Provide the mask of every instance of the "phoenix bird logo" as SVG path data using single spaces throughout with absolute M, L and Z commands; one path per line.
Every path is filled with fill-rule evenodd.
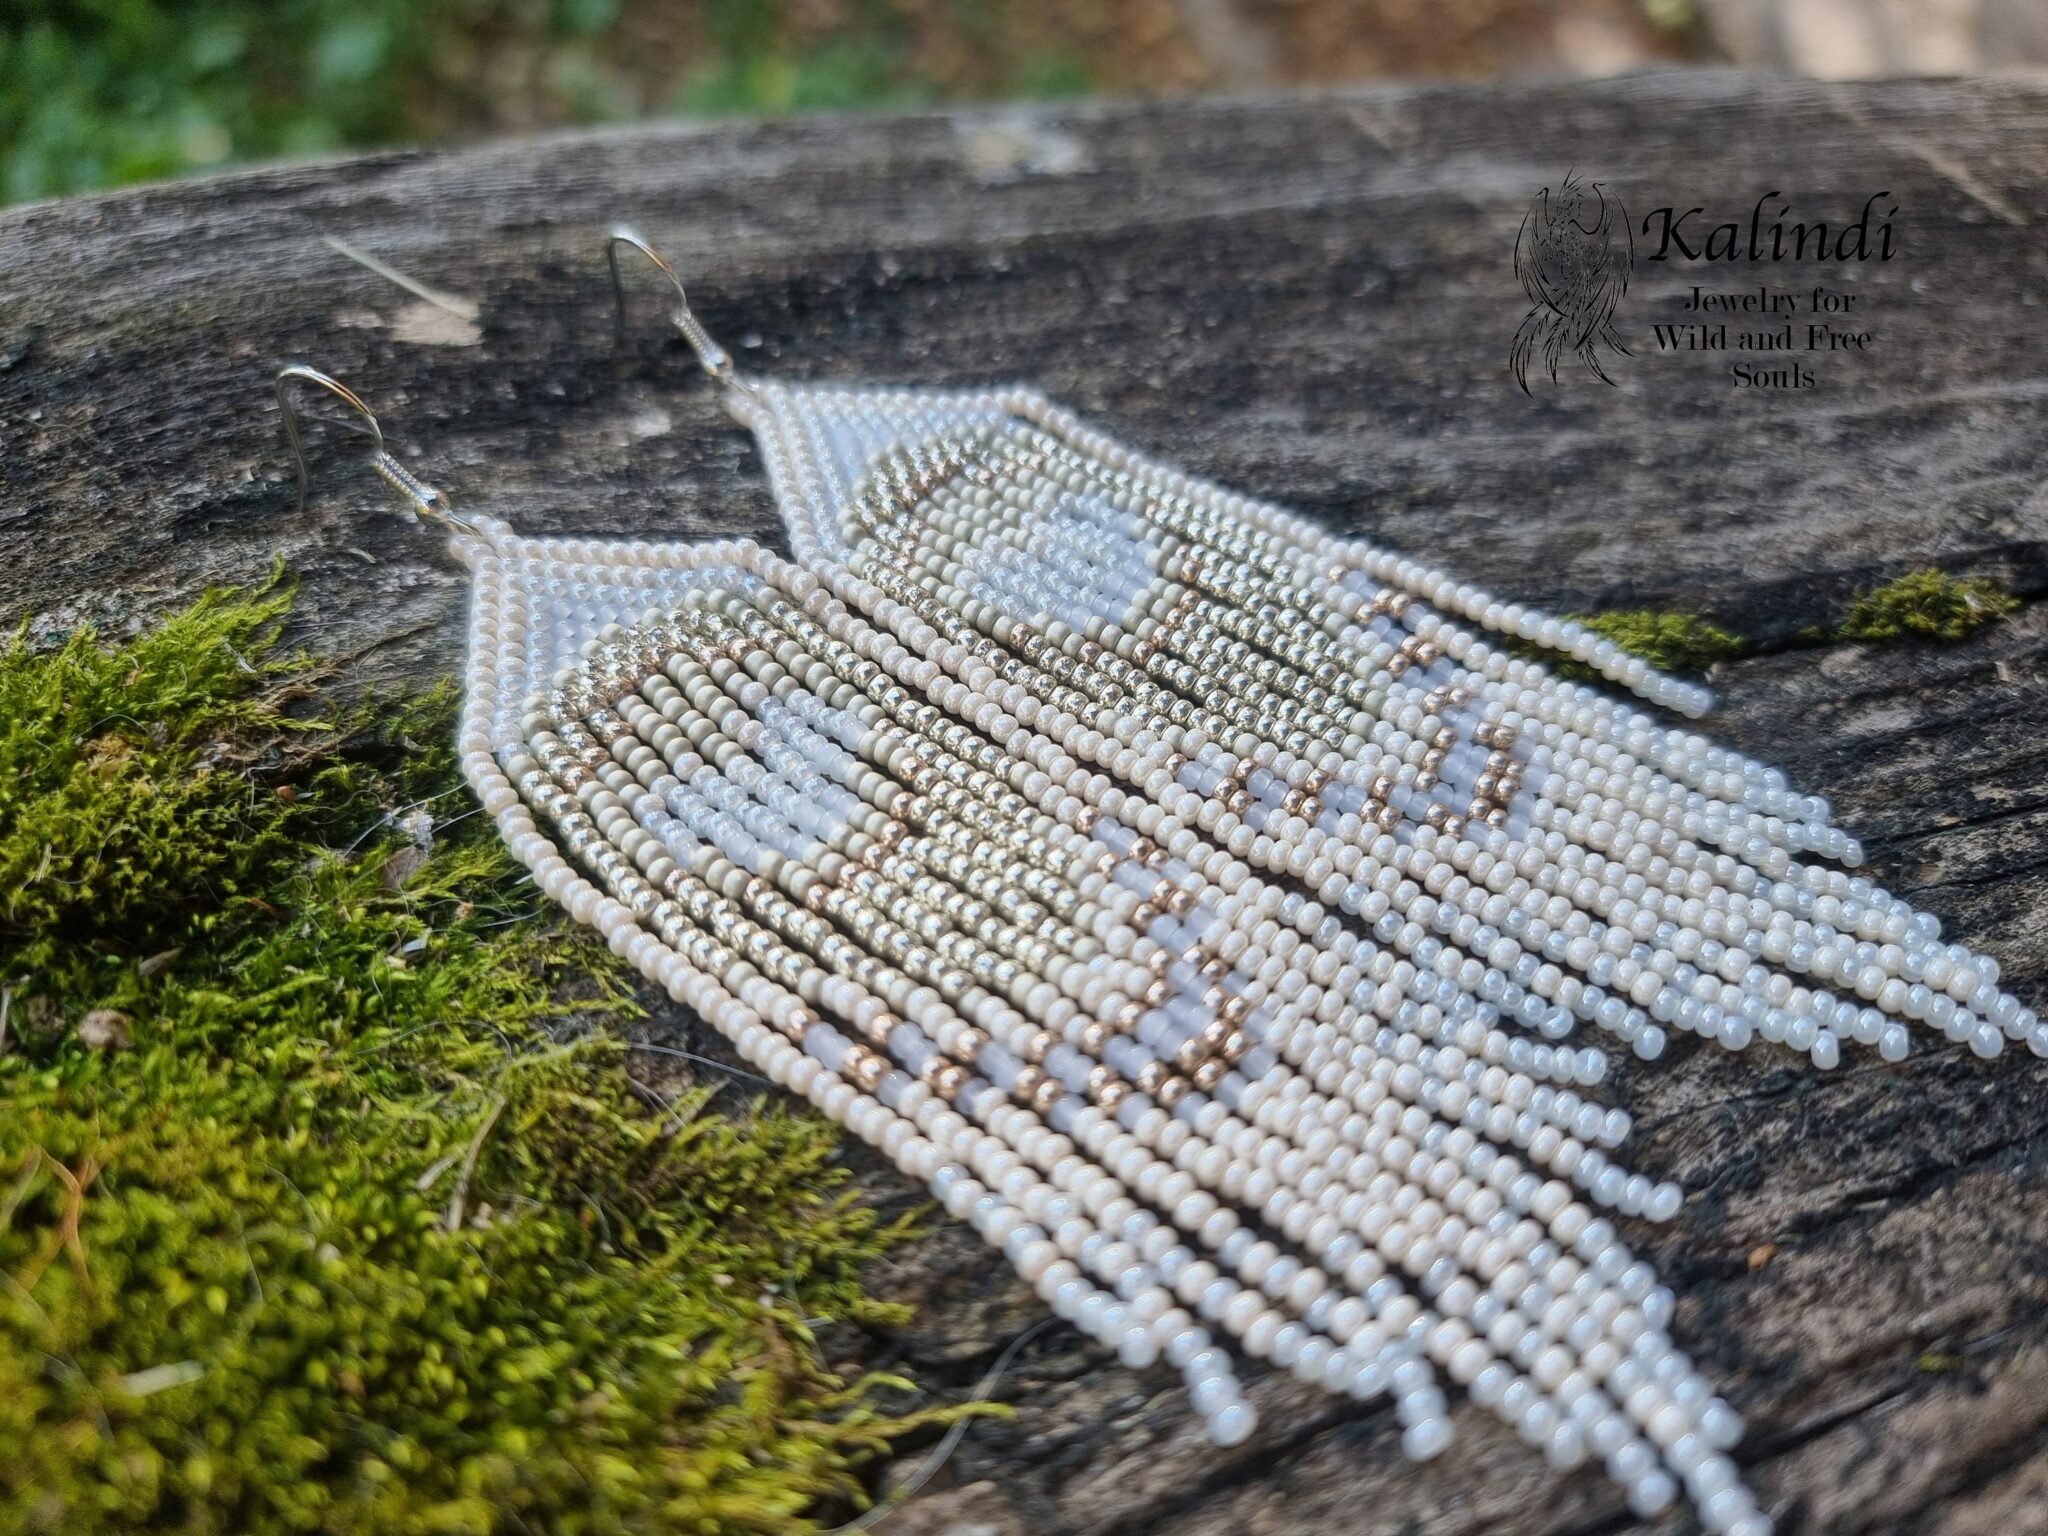
M 1627 290 L 1634 263 L 1633 238 L 1625 208 L 1598 183 L 1584 183 L 1575 172 L 1566 176 L 1554 194 L 1546 187 L 1535 196 L 1518 232 L 1514 258 L 1515 272 L 1533 305 L 1512 339 L 1509 366 L 1526 394 L 1530 364 L 1537 358 L 1554 383 L 1565 357 L 1573 355 L 1590 374 L 1611 385 L 1615 382 L 1601 366 L 1600 349 L 1631 355 L 1612 325 L 1616 307 Z

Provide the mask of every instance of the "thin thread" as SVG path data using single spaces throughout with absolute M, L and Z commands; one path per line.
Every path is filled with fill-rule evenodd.
M 748 1070 L 679 1048 L 644 1042 L 627 1042 L 627 1049 L 674 1056 L 770 1087 L 775 1086 L 770 1080 Z

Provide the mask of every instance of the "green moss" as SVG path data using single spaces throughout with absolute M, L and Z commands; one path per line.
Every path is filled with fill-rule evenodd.
M 1715 663 L 1742 654 L 1747 642 L 1696 614 L 1634 610 L 1587 616 L 1578 622 L 1663 671 L 1680 672 L 1702 672 Z
M 6 989 L 0 1068 L 0 1529 L 76 1533 L 161 1528 L 195 1532 L 798 1531 L 818 1499 L 857 1494 L 856 1467 L 914 1421 L 888 1413 L 889 1383 L 841 1378 L 814 1353 L 816 1320 L 886 1321 L 857 1275 L 897 1234 L 849 1196 L 828 1124 L 777 1106 L 714 1114 L 700 1089 L 651 1105 L 610 1030 L 633 1012 L 616 967 L 589 934 L 549 918 L 460 790 L 447 749 L 447 698 L 419 700 L 381 726 L 286 718 L 311 676 L 274 646 L 287 599 L 216 595 L 128 645 L 84 635 L 40 655 L 18 637 L 0 653 L 0 974 Z M 126 1048 L 93 1048 L 78 1023 L 100 1008 L 126 1015 Z
M 1747 642 L 1698 615 L 1647 610 L 1625 610 L 1593 615 L 1566 616 L 1664 672 L 1703 672 L 1714 663 L 1741 654 L 1747 647 Z M 1600 681 L 1600 675 L 1591 667 L 1537 646 L 1522 644 L 1514 647 L 1517 653 L 1543 662 L 1555 676 L 1581 681 Z
M 2019 600 L 1990 581 L 1979 578 L 1957 578 L 1935 569 L 1920 569 L 1859 595 L 1839 629 L 1840 638 L 1866 643 L 1920 638 L 1954 643 L 2019 609 Z
M 246 770 L 265 754 L 283 754 L 295 732 L 280 714 L 294 669 L 274 659 L 273 644 L 286 599 L 274 590 L 237 603 L 213 596 L 131 645 L 110 649 L 83 632 L 52 654 L 35 654 L 18 636 L 0 652 L 0 937 L 57 937 L 86 942 L 117 933 L 148 943 L 206 908 L 219 909 L 259 887 L 287 855 L 279 804 Z

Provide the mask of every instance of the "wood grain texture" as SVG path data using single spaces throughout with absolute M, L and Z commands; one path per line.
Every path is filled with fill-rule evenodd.
M 311 509 L 298 512 L 268 393 L 276 364 L 304 356 L 362 388 L 397 446 L 455 499 L 539 532 L 773 535 L 753 448 L 661 326 L 651 283 L 624 343 L 615 345 L 598 241 L 613 219 L 635 219 L 687 272 L 700 313 L 755 372 L 945 384 L 1024 378 L 1146 448 L 1560 611 L 1649 606 L 1705 611 L 1763 647 L 1722 672 L 1714 730 L 1832 796 L 1882 878 L 1994 953 L 2037 1005 L 2048 966 L 2048 585 L 2047 83 L 1821 85 L 1698 73 L 1588 86 L 1399 89 L 1242 102 L 637 129 L 468 151 L 296 166 L 0 213 L 0 618 L 49 634 L 87 618 L 119 626 L 283 558 L 302 580 L 301 635 L 362 689 L 447 676 L 457 665 L 464 583 L 429 538 L 394 516 L 344 438 L 323 434 Z M 1927 1049 L 1896 1069 L 1857 1056 L 1825 1077 L 1764 1046 L 1736 1058 L 1685 1047 L 1614 1084 L 1639 1121 L 1634 1164 L 1698 1192 L 1675 1224 L 1629 1234 L 1683 1296 L 1677 1332 L 1749 1418 L 1743 1457 L 1782 1532 L 1978 1536 L 2048 1527 L 2048 1066 Z M 1561 1478 L 1467 1407 L 1453 1455 L 1421 1469 L 1400 1461 L 1392 1415 L 1254 1375 L 1262 1432 L 1230 1453 L 1204 1446 L 1168 1372 L 1127 1373 L 1062 1328 L 1038 1335 L 1000 1389 L 1017 1416 L 976 1428 L 938 1481 L 882 1527 L 917 1533 L 1621 1533 L 1639 1529 L 1600 1476 Z M 1508 258 L 1528 198 L 1574 165 L 1643 209 L 1668 202 L 1736 213 L 1778 187 L 1807 215 L 1839 217 L 1882 188 L 1901 205 L 1899 260 L 1822 275 L 1863 297 L 1876 348 L 1794 393 L 1735 390 L 1723 364 L 1652 354 L 1647 337 L 1698 274 L 1639 264 L 1616 389 L 1577 379 L 1522 395 L 1504 365 L 1522 302 Z M 829 1338 L 840 1356 L 907 1368 L 935 1393 L 960 1394 L 1041 1309 L 999 1261 L 950 1227 L 910 1247 L 877 1283 L 919 1310 L 898 1336 Z M 1999 577 L 2031 600 L 2021 615 L 1952 650 L 1803 643 L 1860 586 L 1924 563 Z M 326 235 L 481 307 L 473 327 L 336 254 Z M 653 1027 L 704 1049 L 697 1025 L 667 1009 Z M 878 1199 L 908 1205 L 903 1182 L 863 1164 Z

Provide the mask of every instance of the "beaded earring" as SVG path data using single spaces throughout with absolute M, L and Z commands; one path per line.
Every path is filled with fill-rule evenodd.
M 676 325 L 759 443 L 797 562 L 740 541 L 697 545 L 525 538 L 489 517 L 460 518 L 373 440 L 373 465 L 421 517 L 444 523 L 474 579 L 460 748 L 465 774 L 511 849 L 549 896 L 723 1034 L 746 1061 L 879 1149 L 1006 1256 L 1055 1312 L 1138 1368 L 1165 1358 L 1220 1445 L 1245 1441 L 1255 1424 L 1226 1347 L 1357 1399 L 1392 1396 L 1410 1457 L 1437 1456 L 1451 1439 L 1445 1386 L 1459 1386 L 1562 1469 L 1598 1460 L 1646 1516 L 1687 1495 L 1707 1530 L 1753 1536 L 1771 1528 L 1728 1457 L 1741 1425 L 1670 1336 L 1674 1300 L 1601 1212 L 1667 1221 L 1683 1197 L 1618 1160 L 1629 1117 L 1590 1098 L 1607 1057 L 1573 1038 L 1583 1023 L 1652 1059 L 1679 1028 L 1739 1049 L 1759 1035 L 1833 1067 L 1849 1042 L 1898 1060 L 1918 1024 L 1992 1055 L 2010 1038 L 2048 1055 L 2048 1030 L 1998 985 L 1996 963 L 1940 941 L 1937 921 L 1846 869 L 1861 851 L 1778 772 L 1511 653 L 1503 640 L 1569 656 L 1660 707 L 1697 715 L 1710 700 L 1583 630 L 1144 459 L 1024 388 L 961 392 L 782 384 L 739 376 L 658 254 L 625 230 L 607 248 L 638 248 L 675 284 Z M 336 381 L 299 366 L 279 379 L 318 385 L 369 411 Z

